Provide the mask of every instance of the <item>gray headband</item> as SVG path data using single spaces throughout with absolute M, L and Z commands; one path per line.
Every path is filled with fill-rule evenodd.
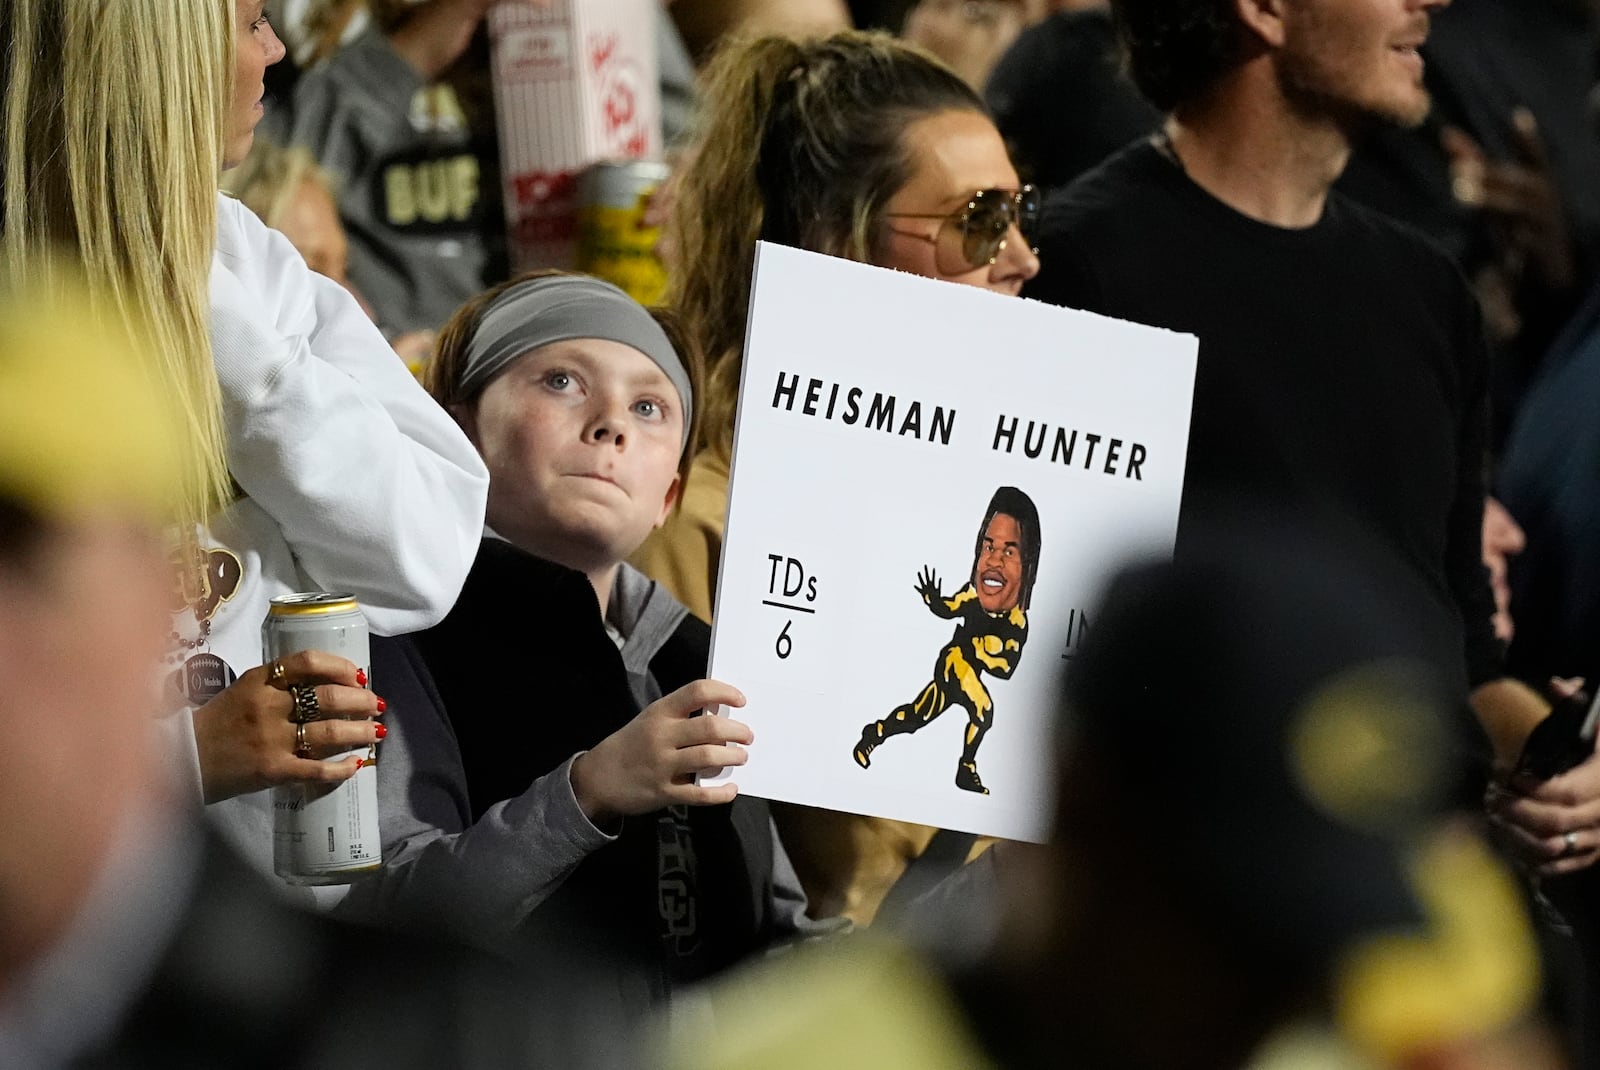
M 458 390 L 461 397 L 472 398 L 516 358 L 536 348 L 565 340 L 595 338 L 632 346 L 657 364 L 676 389 L 683 409 L 683 443 L 687 444 L 693 409 L 693 394 L 687 369 L 662 328 L 640 304 L 617 287 L 596 278 L 576 275 L 556 275 L 532 279 L 509 287 L 486 308 L 466 349 Z

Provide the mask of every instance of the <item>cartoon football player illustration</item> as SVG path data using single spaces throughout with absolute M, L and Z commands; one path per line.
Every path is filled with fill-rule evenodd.
M 1027 611 L 1036 575 L 1041 542 L 1038 514 L 1032 499 L 1015 487 L 1000 487 L 993 496 L 977 535 L 970 581 L 948 599 L 941 594 L 939 576 L 926 566 L 919 571 L 915 589 L 937 618 L 958 620 L 952 639 L 939 651 L 931 680 L 913 702 L 896 708 L 887 718 L 866 725 L 852 756 L 863 769 L 869 767 L 871 753 L 891 736 L 914 732 L 931 722 L 953 704 L 963 707 L 969 719 L 962 755 L 955 774 L 956 787 L 988 795 L 976 768 L 977 751 L 992 722 L 993 701 L 981 678 L 985 672 L 999 679 L 1009 679 L 1017 668 L 1027 636 Z

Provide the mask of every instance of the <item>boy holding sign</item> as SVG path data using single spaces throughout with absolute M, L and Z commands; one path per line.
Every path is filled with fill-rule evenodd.
M 469 302 L 444 328 L 429 387 L 460 422 L 491 470 L 490 528 L 457 605 L 443 622 L 416 639 L 448 712 L 395 708 L 380 803 L 390 844 L 392 897 L 378 913 L 444 913 L 469 935 L 493 944 L 531 927 L 618 967 L 624 1003 L 635 1005 L 740 960 L 791 927 L 802 902 L 773 837 L 764 803 L 735 797 L 734 785 L 697 785 L 696 774 L 745 762 L 750 729 L 729 717 L 695 716 L 707 707 L 744 705 L 740 691 L 704 677 L 709 631 L 664 591 L 621 562 L 675 505 L 693 427 L 695 365 L 665 319 L 648 312 L 615 286 L 588 277 L 543 271 L 523 277 Z M 442 784 L 453 810 L 436 799 Z

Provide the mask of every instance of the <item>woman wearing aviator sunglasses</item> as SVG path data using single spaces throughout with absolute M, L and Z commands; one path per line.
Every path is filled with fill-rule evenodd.
M 702 449 L 685 484 L 681 507 L 637 554 L 634 561 L 700 616 L 709 619 L 727 498 L 728 469 L 755 245 L 759 239 L 1016 295 L 1040 267 L 1031 245 L 1040 199 L 1019 180 L 980 98 L 960 77 L 923 52 L 882 35 L 849 32 L 803 43 L 773 36 L 735 45 L 715 58 L 706 72 L 702 139 L 682 177 L 668 230 L 674 305 L 708 357 Z M 845 914 L 864 924 L 874 917 L 887 892 L 930 843 L 934 829 L 792 807 L 780 825 L 809 895 L 814 917 Z
M 891 220 L 935 220 L 941 224 L 935 233 L 889 226 L 889 232 L 896 237 L 920 241 L 933 248 L 933 271 L 917 270 L 916 255 L 907 258 L 911 263 L 887 264 L 933 277 L 956 278 L 960 276 L 984 274 L 994 279 L 998 265 L 1014 234 L 1020 234 L 1031 258 L 1037 251 L 1033 248 L 1040 211 L 1040 194 L 1031 184 L 1015 189 L 997 187 L 973 191 L 961 204 L 947 212 L 888 211 L 884 215 Z M 915 202 L 921 195 L 906 188 L 894 199 Z M 998 276 L 1007 283 L 1021 275 L 1006 270 Z M 983 280 L 962 278 L 957 279 L 972 285 L 985 285 Z
M 970 113 L 949 113 L 920 121 L 906 135 L 928 143 L 927 156 L 939 164 L 924 167 L 890 201 L 886 217 L 883 255 L 873 262 L 922 275 L 990 288 L 1013 295 L 1038 269 L 1034 246 L 1042 199 L 1033 185 L 1003 186 L 948 192 L 958 174 L 979 172 L 985 162 L 1005 161 L 1005 170 L 1011 170 L 1001 147 L 998 156 L 989 156 L 986 134 L 999 138 L 988 118 Z M 899 210 L 899 205 L 939 204 L 935 211 Z M 965 141 L 966 159 L 951 150 Z

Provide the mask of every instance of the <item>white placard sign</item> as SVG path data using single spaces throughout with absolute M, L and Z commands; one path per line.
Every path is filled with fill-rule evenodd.
M 1064 668 L 1093 624 L 1085 615 L 1112 569 L 1133 553 L 1170 554 L 1176 533 L 1198 345 L 1188 336 L 765 243 L 758 251 L 741 385 L 726 534 L 721 559 L 710 674 L 743 690 L 748 706 L 734 713 L 756 733 L 747 766 L 726 773 L 746 794 L 1017 839 L 1042 840 L 1048 831 L 1050 736 Z

